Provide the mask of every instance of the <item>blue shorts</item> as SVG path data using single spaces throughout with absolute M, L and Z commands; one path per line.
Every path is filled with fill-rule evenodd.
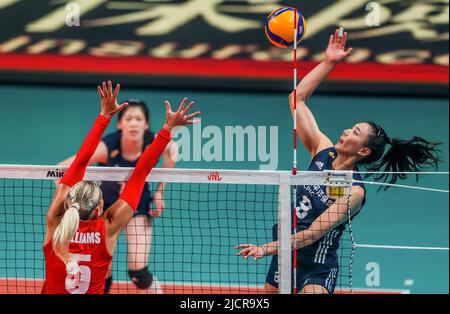
M 142 206 L 139 206 L 133 216 L 133 217 L 140 216 L 147 216 L 151 218 L 150 214 L 149 213 L 149 209 Z
M 319 285 L 327 289 L 330 294 L 333 294 L 335 289 L 337 276 L 338 276 L 339 269 L 338 265 L 314 264 L 316 263 L 304 264 L 297 263 L 297 267 L 296 284 L 297 292 L 300 292 L 307 285 Z M 267 283 L 277 288 L 278 288 L 278 255 L 273 255 L 266 279 Z M 273 231 L 273 236 L 274 242 L 277 238 L 277 232 L 278 226 L 274 224 Z M 293 274 L 291 274 L 291 282 L 293 282 Z

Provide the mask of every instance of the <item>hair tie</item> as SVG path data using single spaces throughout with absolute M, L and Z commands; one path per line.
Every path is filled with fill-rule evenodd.
M 80 205 L 77 203 L 75 202 L 71 204 L 71 207 L 74 207 L 78 210 L 80 210 Z

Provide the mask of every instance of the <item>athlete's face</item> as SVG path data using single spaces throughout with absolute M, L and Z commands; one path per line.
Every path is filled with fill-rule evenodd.
M 359 159 L 363 159 L 365 157 L 370 154 L 370 149 L 367 148 L 366 145 L 369 139 L 372 129 L 370 125 L 366 123 L 358 123 L 351 128 L 344 130 L 341 136 L 335 146 L 337 152 L 341 155 L 351 156 L 355 156 Z
M 144 113 L 141 108 L 137 107 L 128 107 L 123 115 L 121 119 L 119 120 L 117 125 L 118 129 L 122 131 L 122 135 L 125 139 L 130 140 L 139 140 L 143 138 L 145 132 L 148 128 L 148 123 L 145 117 Z

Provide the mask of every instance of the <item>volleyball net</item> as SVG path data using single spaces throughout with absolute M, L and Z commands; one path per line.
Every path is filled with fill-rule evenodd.
M 300 172 L 294 177 L 288 172 L 168 169 L 154 169 L 148 178 L 150 190 L 155 191 L 160 182 L 166 182 L 164 195 L 165 209 L 160 217 L 151 220 L 151 236 L 146 229 L 149 225 L 145 218 L 133 220 L 121 234 L 114 253 L 112 269 L 113 282 L 110 293 L 157 293 L 208 294 L 212 293 L 241 294 L 265 293 L 264 285 L 272 257 L 261 258 L 255 261 L 251 258 L 245 259 L 237 255 L 236 245 L 248 243 L 258 245 L 272 242 L 275 236 L 278 240 L 278 268 L 277 279 L 280 293 L 292 293 L 296 279 L 293 275 L 293 256 L 291 248 L 291 240 L 293 215 L 300 219 L 305 208 L 294 206 L 294 186 L 305 186 L 314 191 L 322 191 L 324 202 L 329 201 L 330 189 L 338 188 L 340 201 L 347 206 L 352 178 L 352 172 Z M 0 293 L 40 293 L 45 275 L 45 264 L 42 248 L 45 236 L 45 217 L 56 187 L 55 181 L 63 176 L 65 168 L 34 166 L 1 165 L 0 170 Z M 336 291 L 348 292 L 351 288 L 351 260 L 353 251 L 351 229 L 347 227 L 343 233 L 339 251 L 340 272 L 332 278 L 337 281 Z M 131 168 L 88 167 L 85 179 L 99 182 L 125 182 L 131 173 Z M 137 289 L 129 277 L 130 266 L 135 269 L 142 268 L 148 260 L 148 269 L 154 276 L 154 284 L 147 290 Z M 331 242 L 330 235 L 325 235 L 326 240 L 320 252 L 324 257 Z

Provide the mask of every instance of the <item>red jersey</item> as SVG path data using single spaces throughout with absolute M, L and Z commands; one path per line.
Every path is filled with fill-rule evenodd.
M 69 251 L 73 261 L 77 261 L 80 271 L 77 281 L 73 275 L 67 274 L 65 263 L 60 260 L 54 253 L 52 245 L 52 241 L 50 241 L 43 246 L 46 268 L 46 278 L 41 293 L 46 294 L 103 294 L 104 290 L 105 280 L 110 262 L 112 261 L 112 257 L 108 251 L 106 245 L 105 220 L 101 219 L 84 221 L 80 219 L 79 229 L 71 241 L 69 247 Z

